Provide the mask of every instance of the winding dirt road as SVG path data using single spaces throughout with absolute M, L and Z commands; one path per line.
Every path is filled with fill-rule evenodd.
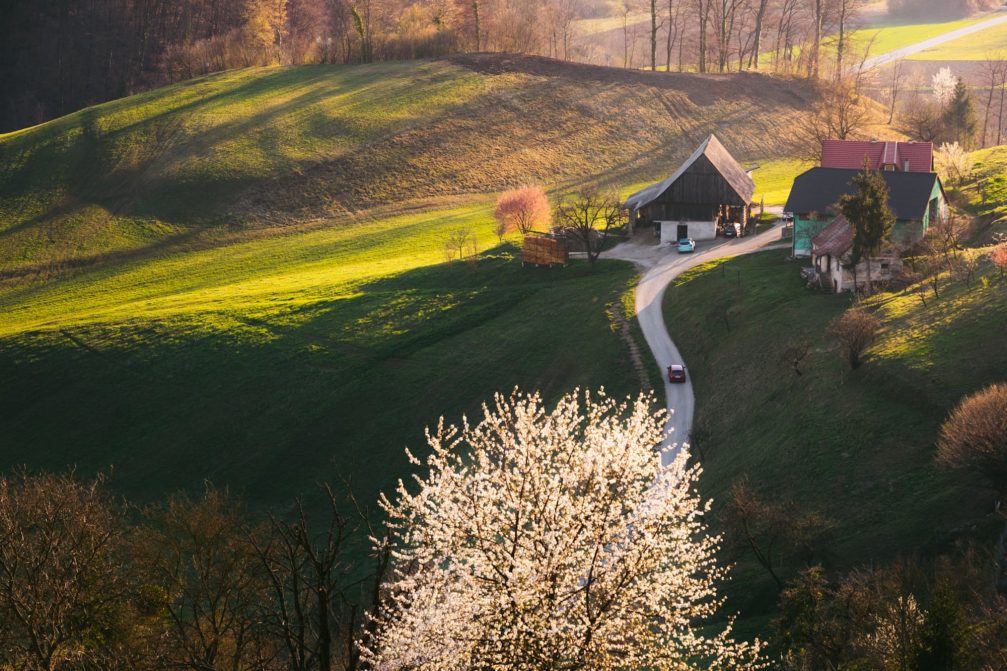
M 714 242 L 698 243 L 696 252 L 689 255 L 678 255 L 673 246 L 658 246 L 633 242 L 624 243 L 605 253 L 604 257 L 632 262 L 644 272 L 636 290 L 636 315 L 647 343 L 655 359 L 665 383 L 666 404 L 671 414 L 667 427 L 668 433 L 663 445 L 662 464 L 666 466 L 672 462 L 688 439 L 692 426 L 695 400 L 690 372 L 687 383 L 672 384 L 667 382 L 666 369 L 673 363 L 684 363 L 682 356 L 668 333 L 662 309 L 663 297 L 669 284 L 682 273 L 703 263 L 716 259 L 741 255 L 780 247 L 772 243 L 780 243 L 781 227 L 777 226 L 758 235 L 729 241 L 718 240 Z

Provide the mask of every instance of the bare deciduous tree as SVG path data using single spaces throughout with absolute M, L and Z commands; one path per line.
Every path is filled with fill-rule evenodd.
M 137 547 L 137 560 L 148 584 L 156 587 L 164 596 L 163 609 L 167 624 L 166 638 L 159 654 L 161 663 L 173 668 L 224 671 L 256 671 L 265 669 L 280 652 L 280 647 L 268 634 L 264 614 L 270 595 L 269 586 L 244 529 L 244 519 L 237 505 L 226 493 L 208 486 L 202 497 L 195 500 L 183 495 L 174 496 L 164 505 L 146 510 L 146 524 Z
M 835 526 L 832 521 L 817 513 L 802 511 L 792 502 L 773 502 L 760 497 L 751 487 L 746 478 L 734 483 L 721 518 L 729 538 L 740 548 L 752 554 L 756 560 L 769 574 L 779 589 L 783 589 L 785 584 L 784 577 L 781 572 L 793 560 L 800 562 L 806 567 L 825 556 Z
M 29 475 L 22 472 L 0 479 L 0 659 L 12 668 L 40 671 L 75 668 L 100 668 L 114 661 L 125 664 L 138 662 L 130 645 L 130 626 L 139 616 L 132 604 L 135 586 L 126 570 L 126 529 L 121 508 L 106 494 L 102 478 L 82 484 L 69 475 Z
M 1007 54 L 1000 52 L 996 52 L 987 55 L 984 61 L 984 72 L 988 89 L 984 106 L 983 125 L 981 135 L 981 143 L 983 147 L 988 146 L 989 132 L 991 128 L 990 123 L 992 119 L 994 104 L 998 91 L 1002 91 L 1007 83 Z M 998 118 L 998 132 L 1000 124 Z
M 885 92 L 889 108 L 888 125 L 893 123 L 898 106 L 899 99 L 905 87 L 904 64 L 901 59 L 892 64 L 888 77 L 888 85 Z
M 967 250 L 958 255 L 953 264 L 953 271 L 956 277 L 965 283 L 967 288 L 971 290 L 972 284 L 975 279 L 980 267 L 982 256 L 974 251 Z
M 962 400 L 941 426 L 937 457 L 940 462 L 952 468 L 963 468 L 979 472 L 989 480 L 1001 496 L 1007 493 L 1007 384 L 994 384 Z
M 862 95 L 863 73 L 848 74 L 834 81 L 818 84 L 818 96 L 811 109 L 804 117 L 798 130 L 802 157 L 820 161 L 822 141 L 828 139 L 855 139 L 870 119 L 870 111 L 867 103 Z
M 862 363 L 863 354 L 876 338 L 881 326 L 880 322 L 876 317 L 860 307 L 852 307 L 831 321 L 827 330 L 829 334 L 840 342 L 844 355 L 852 370 L 858 368 Z
M 782 355 L 782 359 L 794 372 L 799 377 L 803 375 L 800 369 L 802 363 L 807 357 L 810 351 L 811 345 L 810 341 L 801 339 L 786 348 Z
M 593 188 L 585 188 L 572 196 L 562 199 L 556 207 L 554 220 L 557 225 L 570 235 L 574 236 L 583 243 L 589 262 L 594 263 L 602 251 L 607 235 L 614 229 L 626 223 L 628 215 L 616 193 L 603 193 Z
M 474 233 L 468 228 L 460 228 L 452 231 L 448 234 L 444 242 L 444 251 L 446 260 L 450 262 L 456 259 L 462 261 L 475 259 L 478 252 L 478 244 Z
M 291 671 L 331 671 L 338 659 L 340 668 L 347 668 L 353 651 L 340 644 L 344 637 L 353 639 L 357 613 L 346 601 L 342 590 L 348 581 L 346 577 L 351 569 L 346 553 L 346 543 L 351 530 L 349 522 L 340 512 L 337 500 L 330 487 L 324 488 L 329 506 L 328 520 L 320 534 L 313 533 L 301 501 L 296 502 L 297 515 L 291 522 L 271 516 L 267 528 L 250 530 L 249 540 L 261 564 L 272 591 L 272 599 L 264 617 L 274 638 L 284 644 Z
M 838 78 L 844 76 L 846 66 L 844 61 L 848 48 L 848 32 L 850 27 L 855 21 L 866 0 L 834 0 L 832 10 L 835 15 L 836 35 L 836 71 L 835 76 Z

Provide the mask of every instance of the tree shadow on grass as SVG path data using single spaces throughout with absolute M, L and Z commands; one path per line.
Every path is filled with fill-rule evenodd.
M 362 285 L 354 296 L 266 314 L 237 314 L 226 310 L 154 321 L 85 326 L 0 338 L 0 392 L 1 464 L 58 470 L 75 464 L 83 475 L 112 467 L 117 488 L 140 503 L 179 489 L 197 491 L 204 479 L 230 487 L 254 507 L 281 508 L 317 481 L 349 478 L 365 503 L 412 470 L 402 451 L 407 446 L 423 454 L 423 430 L 443 415 L 456 422 L 464 412 L 477 417 L 480 403 L 515 386 L 542 390 L 550 399 L 578 385 L 609 388 L 612 393 L 632 393 L 634 376 L 604 315 L 606 303 L 616 298 L 633 271 L 622 264 L 574 264 L 565 269 L 525 269 L 502 248 L 472 267 L 457 263 L 418 269 Z

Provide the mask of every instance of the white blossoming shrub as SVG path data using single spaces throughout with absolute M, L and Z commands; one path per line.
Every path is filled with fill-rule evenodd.
M 478 426 L 445 427 L 443 422 L 427 437 L 432 453 L 426 461 L 427 476 L 416 476 L 413 488 L 399 482 L 396 501 L 381 497 L 393 530 L 393 571 L 387 587 L 389 605 L 371 621 L 375 631 L 362 653 L 373 668 L 442 671 L 584 669 L 755 669 L 758 647 L 733 641 L 729 622 L 715 633 L 709 622 L 723 603 L 714 586 L 725 574 L 714 558 L 719 538 L 708 534 L 702 518 L 709 508 L 693 490 L 701 469 L 688 465 L 685 450 L 663 471 L 655 446 L 661 445 L 666 413 L 650 413 L 651 396 L 620 404 L 601 393 L 594 395 L 575 392 L 564 397 L 553 411 L 546 411 L 539 395 L 498 396 Z

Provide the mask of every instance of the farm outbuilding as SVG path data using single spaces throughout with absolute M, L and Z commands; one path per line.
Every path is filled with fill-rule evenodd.
M 652 225 L 659 231 L 661 242 L 673 242 L 685 238 L 708 240 L 716 237 L 719 224 L 738 223 L 744 228 L 755 187 L 749 172 L 742 168 L 715 136 L 711 134 L 692 154 L 673 175 L 630 196 L 626 201 L 631 223 L 635 227 Z

